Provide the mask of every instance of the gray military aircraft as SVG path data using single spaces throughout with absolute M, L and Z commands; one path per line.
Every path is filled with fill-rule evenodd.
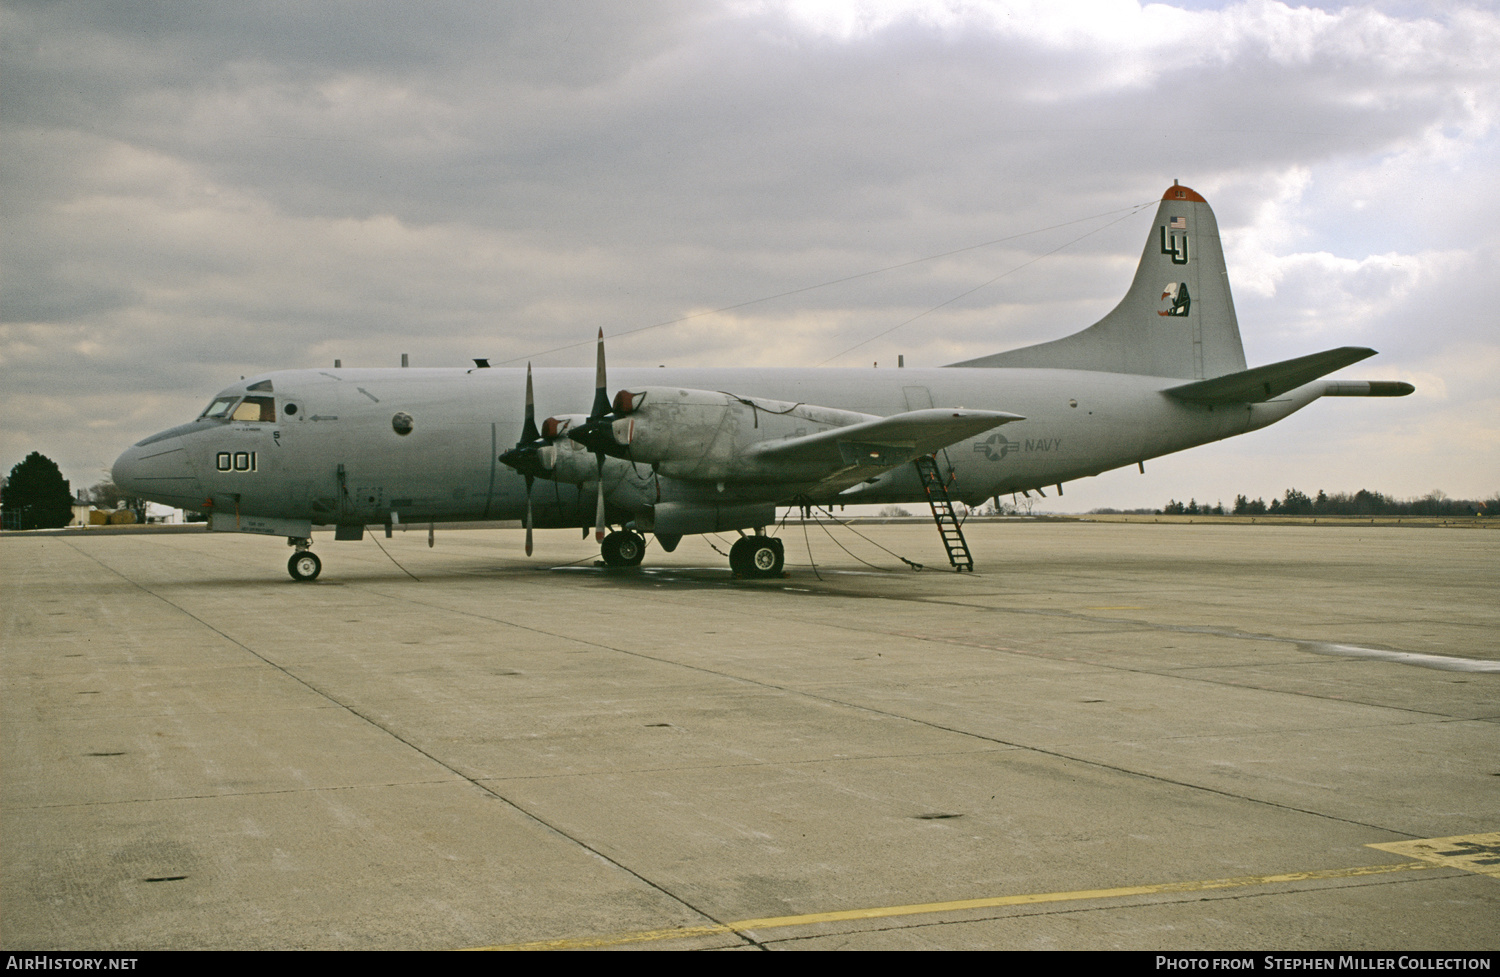
M 1131 287 L 1119 305 L 1094 325 L 1058 340 L 931 369 L 640 369 L 617 371 L 618 395 L 609 397 L 601 331 L 590 409 L 587 371 L 473 368 L 292 370 L 252 377 L 220 392 L 196 420 L 147 437 L 124 452 L 112 467 L 115 484 L 152 501 L 208 513 L 210 530 L 283 535 L 295 549 L 287 565 L 294 580 L 315 580 L 322 562 L 311 550 L 313 526 L 333 526 L 335 540 L 360 540 L 367 526 L 524 518 L 529 555 L 534 527 L 594 527 L 607 566 L 635 566 L 642 561 L 648 532 L 668 552 L 686 535 L 740 530 L 729 564 L 744 577 L 780 576 L 785 558 L 780 539 L 768 534 L 777 506 L 932 502 L 947 543 L 950 533 L 939 510 L 951 496 L 973 505 L 1000 494 L 1033 491 L 1268 426 L 1323 396 L 1404 396 L 1414 389 L 1404 382 L 1319 379 L 1375 353 L 1368 348 L 1342 347 L 1247 370 L 1214 214 L 1199 193 L 1175 183 L 1163 196 Z M 536 424 L 537 401 L 558 413 Z

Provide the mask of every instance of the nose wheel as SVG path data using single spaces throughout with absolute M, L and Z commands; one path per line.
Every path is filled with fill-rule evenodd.
M 300 582 L 311 581 L 317 578 L 321 571 L 321 561 L 319 557 L 310 551 L 300 551 L 293 554 L 289 559 L 287 567 L 289 573 L 293 580 Z
M 779 538 L 759 535 L 741 537 L 730 548 L 730 567 L 737 575 L 748 578 L 775 578 L 781 575 L 784 565 L 784 546 Z

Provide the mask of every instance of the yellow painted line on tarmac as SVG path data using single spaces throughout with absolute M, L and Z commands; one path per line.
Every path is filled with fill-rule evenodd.
M 741 932 L 822 924 L 1049 903 L 1123 898 L 1134 896 L 1196 892 L 1252 886 L 1351 878 L 1445 867 L 1431 859 L 1416 862 L 1184 882 L 1174 882 L 1101 889 L 1014 895 L 933 903 L 859 909 L 800 915 L 749 919 L 722 924 L 663 929 L 472 948 L 476 950 L 560 950 L 597 948 Z
M 1477 834 L 1401 842 L 1373 844 L 1365 846 L 1392 853 L 1425 860 L 1443 866 L 1500 878 L 1500 831 Z

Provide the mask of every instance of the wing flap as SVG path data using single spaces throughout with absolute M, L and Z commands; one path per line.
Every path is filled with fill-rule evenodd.
M 1341 347 L 1226 375 L 1169 388 L 1162 392 L 1179 400 L 1210 405 L 1265 402 L 1334 371 L 1374 355 L 1376 350 L 1360 347 Z

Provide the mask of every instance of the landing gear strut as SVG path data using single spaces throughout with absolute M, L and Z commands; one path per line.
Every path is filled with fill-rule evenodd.
M 784 565 L 784 547 L 781 539 L 762 535 L 743 536 L 732 545 L 729 556 L 731 569 L 739 576 L 750 578 L 772 578 L 781 576 Z
M 604 561 L 609 567 L 632 567 L 640 565 L 644 557 L 645 545 L 645 538 L 638 533 L 628 530 L 610 532 L 604 539 L 601 546 L 601 554 Z

